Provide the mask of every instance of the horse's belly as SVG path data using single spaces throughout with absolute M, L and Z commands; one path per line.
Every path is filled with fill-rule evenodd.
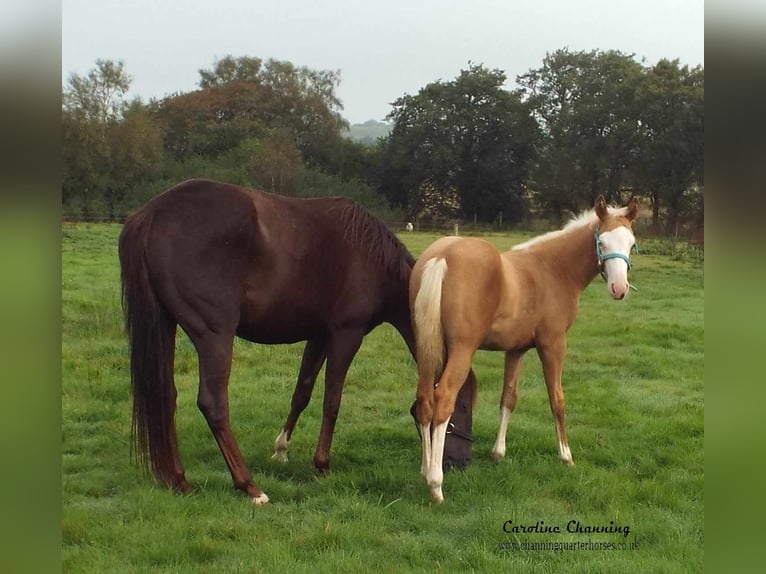
M 252 342 L 266 344 L 289 344 L 307 340 L 318 337 L 322 330 L 310 325 L 278 324 L 261 323 L 263 324 L 240 324 L 237 329 L 236 333 L 238 337 Z
M 289 307 L 270 307 L 259 309 L 249 308 L 243 313 L 236 332 L 239 337 L 256 343 L 273 344 L 285 344 L 308 340 L 323 334 L 325 324 L 316 314 L 304 309 L 299 309 Z
M 481 348 L 485 350 L 500 350 L 504 351 L 519 350 L 525 350 L 534 346 L 534 329 L 525 327 L 515 323 L 509 319 L 499 319 L 494 322 L 481 345 Z

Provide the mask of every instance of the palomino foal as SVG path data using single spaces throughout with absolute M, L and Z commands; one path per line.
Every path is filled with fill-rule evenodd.
M 635 242 L 631 226 L 638 212 L 638 202 L 634 197 L 627 206 L 619 209 L 608 207 L 603 196 L 599 196 L 593 209 L 579 216 L 562 229 L 533 239 L 501 254 L 488 242 L 475 238 L 444 237 L 431 244 L 415 263 L 410 283 L 410 305 L 416 338 L 418 371 L 417 420 L 421 430 L 422 452 L 421 474 L 426 478 L 432 500 L 442 502 L 442 455 L 447 427 L 454 408 L 456 395 L 466 377 L 477 349 L 505 351 L 505 369 L 499 431 L 492 453 L 495 460 L 504 457 L 507 423 L 517 401 L 517 385 L 523 354 L 534 346 L 541 361 L 556 431 L 560 458 L 568 465 L 573 464 L 564 424 L 565 412 L 561 378 L 566 349 L 566 334 L 576 317 L 580 294 L 600 271 L 606 281 L 609 294 L 615 299 L 624 299 L 630 287 L 627 276 L 630 265 L 629 253 Z

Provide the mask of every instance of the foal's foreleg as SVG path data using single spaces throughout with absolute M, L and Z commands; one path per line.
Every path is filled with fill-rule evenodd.
M 294 429 L 300 416 L 310 402 L 311 397 L 317 376 L 326 358 L 325 339 L 314 339 L 308 341 L 304 350 L 303 356 L 291 403 L 291 409 L 282 430 L 275 440 L 273 459 L 284 462 L 288 461 L 287 451 Z
M 574 466 L 565 428 L 565 404 L 562 383 L 562 375 L 564 359 L 566 354 L 566 341 L 563 337 L 551 343 L 538 347 L 538 353 L 540 357 L 549 398 L 550 406 L 554 419 L 560 457 L 563 462 L 570 466 Z
M 507 427 L 510 415 L 514 410 L 517 402 L 518 394 L 518 382 L 524 352 L 507 352 L 505 356 L 505 361 L 504 382 L 500 405 L 500 423 L 497 438 L 492 451 L 492 459 L 498 460 L 504 457 L 506 452 L 506 441 Z

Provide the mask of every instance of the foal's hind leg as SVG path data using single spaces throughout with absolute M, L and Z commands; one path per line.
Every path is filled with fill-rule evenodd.
M 560 457 L 563 462 L 570 466 L 574 466 L 565 428 L 565 408 L 564 395 L 562 387 L 562 377 L 563 365 L 566 352 L 566 341 L 563 336 L 545 345 L 538 346 L 538 353 L 540 357 L 549 398 L 550 406 L 554 419 Z
M 195 342 L 199 357 L 200 383 L 197 404 L 205 417 L 232 475 L 234 486 L 250 496 L 254 504 L 259 505 L 268 503 L 268 497 L 258 486 L 253 483 L 251 473 L 245 464 L 235 438 L 230 427 L 227 389 L 231 366 L 233 342 L 233 334 L 220 336 L 210 333 Z
M 291 410 L 281 432 L 275 440 L 273 459 L 284 462 L 288 461 L 287 452 L 293 431 L 301 414 L 309 404 L 317 376 L 326 358 L 325 340 L 321 339 L 314 339 L 307 342 L 304 352 L 295 389 L 291 401 Z
M 434 401 L 433 397 L 435 380 L 432 373 L 422 370 L 422 366 L 419 363 L 418 368 L 419 377 L 416 398 L 416 416 L 421 442 L 422 453 L 420 474 L 426 479 L 431 460 L 432 445 L 431 428 L 431 423 L 433 416 L 433 409 Z
M 505 356 L 505 361 L 504 384 L 501 398 L 500 411 L 500 423 L 497 438 L 492 451 L 492 459 L 498 460 L 504 457 L 506 452 L 506 439 L 508 420 L 516 405 L 518 396 L 518 383 L 524 352 L 518 352 L 508 351 Z
M 451 416 L 454 410 L 457 395 L 469 372 L 476 347 L 471 345 L 455 345 L 449 348 L 447 362 L 438 387 L 433 391 L 434 403 L 432 424 L 433 430 L 430 458 L 426 477 L 432 500 L 438 503 L 443 502 L 442 484 L 443 480 L 443 454 L 447 428 Z

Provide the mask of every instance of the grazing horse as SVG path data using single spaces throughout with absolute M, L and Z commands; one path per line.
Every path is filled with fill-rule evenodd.
M 151 469 L 161 483 L 183 493 L 191 491 L 179 454 L 175 427 L 176 391 L 173 374 L 176 329 L 179 324 L 195 346 L 199 360 L 199 388 L 197 402 L 228 465 L 235 487 L 247 493 L 255 504 L 265 504 L 269 497 L 254 483 L 230 427 L 227 391 L 235 336 L 258 343 L 273 344 L 307 341 L 287 421 L 275 444 L 275 458 L 283 460 L 296 422 L 309 401 L 319 370 L 327 363 L 321 431 L 314 456 L 314 465 L 323 472 L 329 469 L 329 452 L 347 370 L 365 335 L 384 321 L 396 327 L 414 356 L 414 338 L 410 321 L 407 288 L 414 259 L 391 231 L 361 206 L 345 198 L 294 199 L 208 180 L 186 180 L 151 200 L 127 219 L 119 239 L 123 302 L 130 349 L 131 381 L 133 398 L 132 447 L 140 462 Z M 470 374 L 454 441 L 448 441 L 446 456 L 463 465 L 470 456 L 470 444 L 457 435 L 470 433 L 471 402 L 476 380 Z
M 458 390 L 469 371 L 476 349 L 505 351 L 505 368 L 498 436 L 492 452 L 494 459 L 504 457 L 507 422 L 517 402 L 517 385 L 523 354 L 534 346 L 541 361 L 557 435 L 560 458 L 568 465 L 573 464 L 564 424 L 564 400 L 561 378 L 566 348 L 566 334 L 576 317 L 580 294 L 600 271 L 606 281 L 609 294 L 615 299 L 623 299 L 629 291 L 627 272 L 631 265 L 628 255 L 635 242 L 631 224 L 638 213 L 638 201 L 633 197 L 626 208 L 609 208 L 603 196 L 598 197 L 594 209 L 581 215 L 562 229 L 540 236 L 501 254 L 487 241 L 474 238 L 444 237 L 431 244 L 418 259 L 412 273 L 409 297 L 416 340 L 418 375 L 416 419 L 420 427 L 422 447 L 421 474 L 426 478 L 432 500 L 442 502 L 442 448 Z

